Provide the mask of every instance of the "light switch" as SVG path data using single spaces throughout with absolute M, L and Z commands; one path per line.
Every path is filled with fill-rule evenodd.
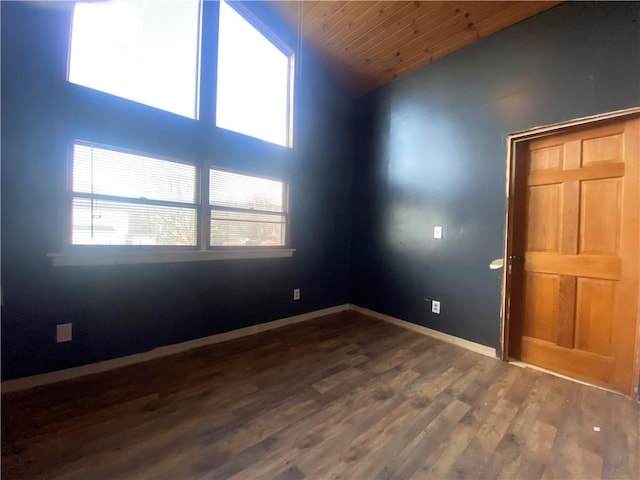
M 72 323 L 68 323 L 64 324 L 58 324 L 56 327 L 56 343 L 68 342 L 72 340 Z
M 441 239 L 443 234 L 443 227 L 441 226 L 435 226 L 434 229 L 434 238 L 437 239 Z

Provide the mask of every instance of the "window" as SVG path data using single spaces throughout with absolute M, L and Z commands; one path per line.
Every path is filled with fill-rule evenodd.
M 66 81 L 193 119 L 198 142 L 216 132 L 216 127 L 231 130 L 282 146 L 291 146 L 293 71 L 294 53 L 272 34 L 241 4 L 198 0 L 163 1 L 147 0 L 74 1 Z M 190 163 L 76 140 L 73 144 L 68 192 L 69 217 L 64 252 L 50 254 L 55 266 L 142 263 L 238 258 L 288 257 L 293 254 L 289 240 L 288 185 L 283 181 L 224 171 L 202 161 Z M 202 23 L 208 18 L 215 18 L 219 9 L 218 24 Z
M 269 142 L 284 146 L 290 145 L 289 134 L 291 118 L 293 54 L 277 46 L 225 1 L 220 1 L 218 53 L 217 101 L 216 122 L 217 126 L 255 137 Z
M 69 60 L 68 81 L 191 118 L 197 118 L 197 104 L 199 75 L 200 13 L 200 0 L 160 1 L 136 1 L 118 0 L 103 2 L 77 2 L 74 7 Z
M 73 13 L 67 81 L 197 120 L 201 106 L 208 121 L 214 114 L 212 105 L 200 104 L 200 88 L 206 100 L 216 95 L 215 110 L 216 126 L 284 146 L 292 146 L 293 52 L 255 20 L 244 7 L 226 2 L 205 2 L 199 0 L 162 1 L 142 0 L 109 0 L 93 2 L 75 2 Z M 211 50 L 217 43 L 208 38 L 201 42 L 202 10 L 219 7 L 217 54 L 217 91 L 213 93 L 213 82 L 204 80 L 200 85 L 202 48 Z
M 89 144 L 75 143 L 73 148 L 72 175 L 71 245 L 130 245 L 197 246 L 197 170 L 195 166 L 108 149 Z
M 124 246 L 199 247 L 203 250 L 209 247 L 243 247 L 284 247 L 288 245 L 287 185 L 283 181 L 230 172 L 212 168 L 202 171 L 197 166 L 176 161 L 162 159 L 85 142 L 76 141 L 73 146 L 71 176 L 71 207 L 69 244 L 79 246 Z M 208 206 L 200 202 L 200 193 L 205 187 L 209 193 Z M 210 232 L 208 246 L 202 236 L 200 232 Z
M 287 193 L 284 183 L 280 181 L 210 169 L 210 246 L 283 246 L 287 244 Z

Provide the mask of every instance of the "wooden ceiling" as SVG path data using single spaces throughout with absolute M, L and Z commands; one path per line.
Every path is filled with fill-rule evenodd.
M 344 80 L 355 95 L 361 95 L 489 35 L 554 6 L 561 1 L 311 1 L 304 0 L 277 2 L 288 18 L 301 29 L 303 37 L 312 42 Z

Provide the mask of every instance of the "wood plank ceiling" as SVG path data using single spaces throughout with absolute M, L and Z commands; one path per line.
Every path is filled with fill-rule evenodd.
M 311 41 L 347 84 L 352 93 L 359 96 L 489 35 L 561 3 L 559 1 L 311 1 L 304 0 L 276 2 L 286 15 L 299 29 L 306 40 Z

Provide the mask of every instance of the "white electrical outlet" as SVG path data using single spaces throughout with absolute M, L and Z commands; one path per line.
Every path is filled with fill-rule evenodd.
M 443 235 L 443 227 L 441 226 L 435 226 L 434 229 L 434 238 L 437 239 L 441 239 Z
M 68 323 L 64 324 L 60 324 L 56 325 L 56 343 L 68 342 L 72 340 L 72 323 Z
M 299 300 L 300 298 L 301 290 L 298 288 L 297 288 L 293 290 L 293 300 Z
M 440 314 L 440 301 L 433 300 L 432 303 L 432 313 Z

